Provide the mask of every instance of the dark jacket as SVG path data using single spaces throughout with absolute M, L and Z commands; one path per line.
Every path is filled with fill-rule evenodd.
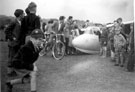
M 103 41 L 107 41 L 108 39 L 108 34 L 107 29 L 103 29 L 102 34 L 101 32 L 100 40 Z
M 24 45 L 21 47 L 21 48 L 18 52 L 13 59 L 13 67 L 17 69 L 22 69 L 33 70 L 34 67 L 33 64 L 38 58 L 39 54 L 38 53 L 35 49 L 33 43 L 30 41 L 28 42 Z
M 35 29 L 40 29 L 40 18 L 34 14 L 31 13 L 27 15 L 27 17 L 26 15 L 22 21 L 21 29 L 21 33 L 22 34 L 21 37 L 22 35 L 21 39 L 22 37 L 21 41 L 23 45 L 25 42 L 25 38 L 26 36 L 31 34 L 31 32 Z
M 62 23 L 60 28 L 58 29 L 58 33 L 60 33 L 60 34 L 64 32 L 65 24 L 66 23 Z M 59 25 L 60 25 L 60 24 L 59 23 Z
M 21 24 L 19 24 L 19 23 L 16 18 L 11 24 L 8 24 L 10 25 L 6 28 L 5 33 L 8 40 L 9 38 L 8 45 L 12 47 L 16 46 L 20 44 L 20 38 L 21 40 L 20 36 L 21 28 Z
M 35 29 L 40 29 L 40 18 L 34 14 L 31 13 L 26 16 L 24 18 L 22 22 L 22 31 L 27 35 L 28 35 Z
M 60 34 L 64 32 L 65 24 L 66 23 L 62 23 L 60 27 L 59 29 L 59 27 L 60 23 L 56 22 L 55 22 L 53 26 L 54 27 L 52 27 L 55 32 Z

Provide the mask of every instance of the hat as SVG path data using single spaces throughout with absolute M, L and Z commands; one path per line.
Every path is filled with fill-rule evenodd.
M 18 17 L 24 13 L 22 9 L 16 9 L 14 13 L 15 16 Z
M 33 8 L 37 7 L 36 3 L 32 2 L 30 4 L 29 2 L 28 8 L 30 11 L 34 9 Z
M 31 37 L 36 39 L 40 38 L 44 38 L 44 34 L 40 29 L 36 29 L 32 31 L 31 36 Z

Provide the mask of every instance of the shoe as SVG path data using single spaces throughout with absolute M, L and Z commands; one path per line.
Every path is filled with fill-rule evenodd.
M 7 90 L 7 92 L 12 92 L 13 85 L 9 82 L 6 82 Z
M 30 91 L 33 92 L 38 92 L 36 91 Z
M 120 67 L 124 67 L 124 65 L 120 65 Z
M 16 77 L 17 75 L 18 74 L 14 71 L 11 72 L 7 74 L 9 78 L 10 77 Z
M 127 72 L 134 72 L 134 69 L 127 69 Z
M 119 64 L 115 64 L 114 66 L 119 66 Z

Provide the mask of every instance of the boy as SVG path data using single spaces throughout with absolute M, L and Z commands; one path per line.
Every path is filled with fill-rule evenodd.
M 115 53 L 116 63 L 115 61 L 115 66 L 119 66 L 119 64 L 122 68 L 124 65 L 124 61 L 125 47 L 124 49 L 126 42 L 126 40 L 121 33 L 120 33 L 122 29 L 120 25 L 118 24 L 117 23 L 115 30 L 114 43 Z
M 100 56 L 101 54 L 103 58 L 107 56 L 107 45 L 108 35 L 106 27 L 105 26 L 101 29 L 102 31 L 100 38 L 101 47 L 100 52 Z
M 40 19 L 37 15 L 36 17 L 37 7 L 37 5 L 33 2 L 32 2 L 30 3 L 29 3 L 28 8 L 27 12 L 28 10 L 28 15 L 26 16 L 25 17 L 22 22 L 22 27 L 21 25 L 22 29 L 22 33 L 20 33 L 26 36 L 23 36 L 22 44 L 23 44 L 29 40 L 31 32 L 35 29 L 40 29 Z
M 14 14 L 16 18 L 11 24 L 8 24 L 10 25 L 6 28 L 5 33 L 8 39 L 9 39 L 8 42 L 9 52 L 8 59 L 9 57 L 8 64 L 8 68 L 7 72 L 9 73 L 6 73 L 10 76 L 15 76 L 16 74 L 13 70 L 12 65 L 12 61 L 11 63 L 12 59 L 19 49 L 20 47 L 20 42 L 21 36 L 20 38 L 21 26 L 21 22 L 24 16 L 24 14 L 23 10 L 19 9 L 16 9 L 14 13 Z
M 16 72 L 21 73 L 22 73 L 22 78 L 11 80 L 6 83 L 7 85 L 8 92 L 12 92 L 12 88 L 14 84 L 25 83 L 27 78 L 29 78 L 28 76 L 30 76 L 30 81 L 31 88 L 31 92 L 36 92 L 36 70 L 37 72 L 36 68 L 37 69 L 34 63 L 35 63 L 38 58 L 39 54 L 39 48 L 37 48 L 41 45 L 41 41 L 44 36 L 43 32 L 39 29 L 35 29 L 31 34 L 30 40 L 24 45 L 23 45 L 15 56 L 12 61 L 13 62 L 13 66 Z

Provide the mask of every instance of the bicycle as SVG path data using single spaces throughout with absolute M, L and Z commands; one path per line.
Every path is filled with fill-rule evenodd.
M 53 58 L 57 60 L 60 60 L 64 57 L 65 53 L 65 45 L 60 39 L 61 35 L 62 36 L 64 40 L 64 34 L 56 34 L 52 33 L 55 35 L 51 43 L 49 43 L 49 41 L 51 33 L 45 33 L 45 40 L 44 38 L 43 43 L 41 47 L 42 47 L 44 48 L 40 51 L 39 55 L 42 56 L 46 55 L 47 53 L 51 51 Z

